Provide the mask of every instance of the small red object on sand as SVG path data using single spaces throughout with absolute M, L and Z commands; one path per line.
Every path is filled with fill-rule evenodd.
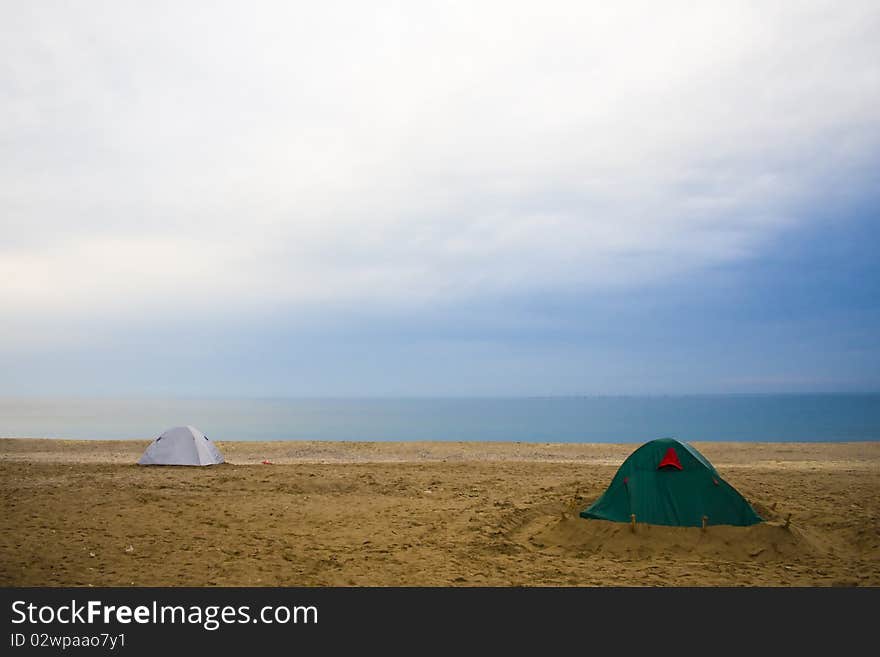
M 263 459 L 262 464 L 271 465 L 272 463 L 268 460 L 264 460 Z

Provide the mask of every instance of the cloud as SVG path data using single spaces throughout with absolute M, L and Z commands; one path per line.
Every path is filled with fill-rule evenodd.
M 115 316 L 186 307 L 232 313 L 309 304 L 416 306 L 521 291 L 626 289 L 748 257 L 769 240 L 800 227 L 806 206 L 860 190 L 880 150 L 880 38 L 876 3 L 663 3 L 404 3 L 365 7 L 355 3 L 322 3 L 318 6 L 114 2 L 87 10 L 63 4 L 5 7 L 0 61 L 0 230 L 0 315 L 18 318 L 18 328 L 51 317 Z

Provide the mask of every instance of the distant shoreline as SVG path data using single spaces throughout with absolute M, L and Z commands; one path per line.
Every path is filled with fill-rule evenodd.
M 277 464 L 318 463 L 465 462 L 566 462 L 609 465 L 620 464 L 640 443 L 594 443 L 498 441 L 378 441 L 281 440 L 277 441 L 216 441 L 228 463 L 236 465 L 261 464 L 265 459 Z M 802 463 L 806 460 L 815 461 L 815 468 L 857 467 L 861 459 L 880 461 L 880 441 L 818 442 L 693 441 L 694 445 L 717 465 L 756 467 L 762 464 L 775 467 L 789 463 Z M 115 464 L 136 462 L 152 439 L 93 440 L 43 438 L 0 438 L 0 461 Z

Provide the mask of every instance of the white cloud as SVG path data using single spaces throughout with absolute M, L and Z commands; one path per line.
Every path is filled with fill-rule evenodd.
M 632 286 L 742 257 L 780 230 L 797 228 L 803 206 L 860 181 L 855 173 L 877 155 L 880 142 L 880 16 L 875 3 L 495 3 L 354 3 L 158 4 L 111 2 L 102 7 L 20 4 L 2 9 L 0 51 L 0 315 L 71 316 L 190 305 L 241 310 L 257 305 L 322 301 L 415 303 L 528 288 Z

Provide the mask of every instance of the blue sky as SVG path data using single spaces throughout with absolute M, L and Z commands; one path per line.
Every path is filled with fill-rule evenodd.
M 176 4 L 117 3 L 91 13 L 52 4 L 3 8 L 0 85 L 0 395 L 432 396 L 847 391 L 880 391 L 880 216 L 880 14 L 872 3 L 707 3 L 698 9 L 672 2 L 660 12 L 652 3 L 405 3 L 366 10 L 351 2 L 294 10 L 284 3 L 220 4 L 210 13 Z

